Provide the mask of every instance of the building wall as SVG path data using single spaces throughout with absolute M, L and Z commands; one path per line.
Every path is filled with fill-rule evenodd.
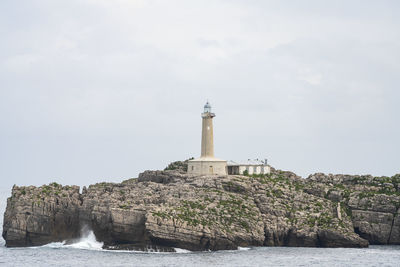
M 194 160 L 188 162 L 188 174 L 205 175 L 227 175 L 227 165 L 226 161 L 208 161 Z
M 237 165 L 239 166 L 233 165 L 239 169 L 239 173 L 233 173 L 236 174 L 242 174 L 247 170 L 249 174 L 249 175 L 258 174 L 269 174 L 270 172 L 270 167 L 266 165 Z
M 262 172 L 264 174 L 268 174 L 272 171 L 271 170 L 270 166 L 264 166 Z
M 239 166 L 239 174 L 243 174 L 243 172 L 247 169 L 246 166 Z

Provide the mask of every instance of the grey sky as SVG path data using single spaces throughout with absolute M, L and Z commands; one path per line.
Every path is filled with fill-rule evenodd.
M 400 172 L 399 79 L 400 61 L 400 4 L 396 1 L 284 1 L 214 0 L 192 1 L 118 0 L 20 1 L 2 0 L 0 5 L 0 176 L 2 189 L 14 185 L 36 185 L 56 181 L 66 184 L 83 185 L 100 181 L 118 181 L 135 176 L 144 169 L 160 169 L 172 161 L 200 155 L 201 106 L 209 99 L 217 116 L 214 121 L 216 157 L 227 159 L 267 158 L 274 167 L 293 171 L 303 176 L 316 172 L 392 175 Z

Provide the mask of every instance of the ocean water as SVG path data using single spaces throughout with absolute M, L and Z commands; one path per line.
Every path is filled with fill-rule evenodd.
M 180 250 L 176 253 L 149 252 L 105 251 L 83 241 L 72 245 L 64 245 L 60 243 L 54 243 L 34 248 L 0 248 L 0 266 L 7 266 L 400 266 L 400 248 L 395 246 L 372 246 L 367 249 L 294 248 L 280 247 L 261 247 L 245 249 L 234 251 L 202 252 L 191 252 L 184 250 Z
M 176 253 L 154 252 L 108 251 L 102 249 L 102 243 L 97 241 L 93 233 L 90 231 L 74 244 L 52 243 L 39 247 L 17 248 L 6 248 L 4 240 L 0 237 L 0 266 L 120 266 L 400 266 L 400 246 L 371 246 L 365 249 L 331 248 L 299 248 L 277 247 L 265 247 L 243 248 L 233 251 L 203 252 L 192 252 L 181 249 L 176 249 Z M 0 190 L 0 231 L 2 231 L 2 223 L 4 211 L 9 190 Z

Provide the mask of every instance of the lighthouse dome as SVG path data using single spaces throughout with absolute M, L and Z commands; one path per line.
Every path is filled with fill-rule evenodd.
M 207 102 L 204 106 L 204 113 L 208 113 L 206 112 L 211 113 L 211 106 L 208 101 Z

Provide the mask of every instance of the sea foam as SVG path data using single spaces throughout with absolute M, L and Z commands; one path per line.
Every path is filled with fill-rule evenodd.
M 184 249 L 178 248 L 174 248 L 175 252 L 178 253 L 191 253 L 192 251 Z
M 41 247 L 52 248 L 72 248 L 76 249 L 97 250 L 102 250 L 103 244 L 103 242 L 98 242 L 93 232 L 91 230 L 84 233 L 81 238 L 80 238 L 75 242 L 67 245 L 65 241 L 61 242 L 55 242 L 47 244 Z
M 72 243 L 66 243 L 66 241 L 60 242 L 54 242 L 41 246 L 43 248 L 52 248 L 56 249 L 67 248 L 79 249 L 90 250 L 103 250 L 103 243 L 96 240 L 95 233 L 91 230 L 82 231 L 82 237 Z M 123 250 L 104 250 L 105 251 L 114 252 L 149 253 L 171 253 L 169 252 L 164 252 L 156 250 L 151 250 L 144 252 L 145 251 Z M 192 251 L 179 248 L 174 248 L 175 253 L 190 253 Z M 33 247 L 36 248 L 38 247 Z

